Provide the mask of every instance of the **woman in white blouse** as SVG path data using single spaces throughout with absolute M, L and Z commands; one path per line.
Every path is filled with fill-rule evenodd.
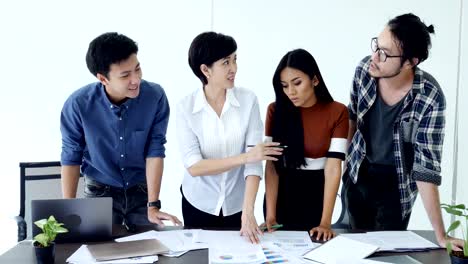
M 262 160 L 277 160 L 274 155 L 281 155 L 281 148 L 276 147 L 278 143 L 262 143 L 263 125 L 260 116 L 257 97 L 252 91 L 233 86 L 237 69 L 236 56 L 237 44 L 232 37 L 213 32 L 206 32 L 196 36 L 189 49 L 189 64 L 195 74 L 201 81 L 203 86 L 184 98 L 177 106 L 177 129 L 180 152 L 186 169 L 182 185 L 182 208 L 185 225 L 194 228 L 215 228 L 220 227 L 241 228 L 241 234 L 248 237 L 254 243 L 258 242 L 258 234 L 261 234 L 254 215 L 254 204 L 260 180 L 262 176 Z

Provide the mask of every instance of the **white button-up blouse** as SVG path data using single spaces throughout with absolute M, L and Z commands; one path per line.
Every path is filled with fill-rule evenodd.
M 237 155 L 246 152 L 247 145 L 255 145 L 262 142 L 263 132 L 263 125 L 260 115 L 257 97 L 253 92 L 243 88 L 235 87 L 227 90 L 225 102 L 220 117 L 207 102 L 203 89 L 199 89 L 184 98 L 177 106 L 177 135 L 179 148 L 185 168 L 184 178 L 182 184 L 182 191 L 188 202 L 196 208 L 204 212 L 214 215 L 219 215 L 221 209 L 225 217 L 242 211 L 245 184 L 245 178 L 250 175 L 262 177 L 262 163 L 260 162 L 242 165 L 220 174 L 199 176 L 194 177 L 190 175 L 187 169 L 202 159 L 219 159 Z

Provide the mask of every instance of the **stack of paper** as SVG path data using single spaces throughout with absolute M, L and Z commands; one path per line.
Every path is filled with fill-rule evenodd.
M 403 252 L 419 251 L 423 251 L 431 249 L 440 248 L 437 245 L 410 231 L 379 231 L 377 232 L 373 232 L 350 234 L 344 234 L 340 235 L 351 239 L 365 243 L 372 244 L 378 246 L 380 251 Z
M 408 264 L 424 264 L 419 261 L 407 255 L 392 255 L 388 256 L 384 256 L 374 257 L 372 259 L 374 260 L 381 261 L 385 263 L 389 263 Z
M 143 239 L 145 240 L 128 241 L 119 243 L 115 242 L 94 244 L 88 246 L 88 250 L 96 261 L 103 261 L 136 257 L 148 256 L 155 255 L 163 253 L 170 251 L 166 246 L 156 239 Z
M 158 256 L 157 255 L 141 257 L 138 257 L 122 259 L 106 261 L 96 261 L 88 250 L 87 245 L 82 245 L 79 249 L 72 254 L 66 261 L 69 263 L 78 264 L 95 264 L 126 263 L 130 264 L 133 263 L 152 263 L 158 260 Z
M 163 254 L 169 256 L 179 256 L 190 250 L 209 248 L 209 264 L 232 264 L 236 263 L 255 264 L 280 263 L 287 262 L 293 264 L 299 264 L 310 263 L 309 260 L 320 263 L 386 263 L 364 258 L 378 250 L 383 251 L 407 251 L 424 250 L 432 248 L 438 248 L 438 246 L 410 231 L 395 231 L 373 232 L 354 234 L 342 234 L 322 245 L 311 242 L 308 232 L 294 231 L 278 231 L 271 233 L 266 233 L 260 236 L 260 244 L 253 244 L 245 237 L 240 236 L 240 231 L 176 230 L 170 231 L 151 231 L 122 238 L 115 240 L 120 243 L 100 244 L 89 246 L 84 245 L 68 258 L 67 262 L 79 264 L 84 263 L 152 263 L 158 260 L 156 255 L 145 257 L 129 258 L 137 255 L 144 256 L 144 254 L 134 252 L 134 246 L 124 244 L 129 243 L 145 243 L 152 240 L 164 244 L 169 252 Z M 106 254 L 102 259 L 96 252 L 103 252 L 101 247 L 105 248 L 118 248 L 117 253 L 111 249 L 110 256 L 118 255 L 116 260 L 99 262 L 96 260 L 107 260 L 111 258 Z M 130 255 L 126 255 L 125 249 L 131 249 Z M 159 250 L 158 253 L 165 251 Z
M 124 248 L 128 248 L 134 253 L 134 247 L 130 246 L 129 247 L 125 246 L 125 243 L 140 243 L 146 240 L 158 240 L 167 247 L 166 249 L 158 252 L 165 256 L 173 257 L 177 257 L 191 250 L 206 248 L 208 248 L 208 246 L 202 243 L 195 243 L 193 240 L 194 234 L 200 230 L 173 230 L 171 231 L 164 231 L 160 232 L 154 231 L 150 231 L 117 239 L 115 240 L 120 243 L 113 243 L 114 247 L 123 244 Z M 67 262 L 72 263 L 152 263 L 158 260 L 157 255 L 135 258 L 126 258 L 117 260 L 101 262 L 96 261 L 96 259 L 90 252 L 87 246 L 83 245 L 67 259 Z M 103 244 L 98 244 L 90 246 L 93 247 L 99 246 Z
M 343 236 L 339 235 L 320 246 L 316 248 L 304 255 L 304 259 L 305 258 L 318 262 L 323 263 L 359 263 L 365 258 L 375 252 L 378 248 L 378 246 L 368 244 L 353 240 Z M 346 261 L 348 262 L 343 262 L 343 256 L 346 256 Z
M 162 255 L 172 257 L 177 257 L 184 254 L 190 250 L 194 250 L 208 248 L 208 244 L 194 242 L 194 238 L 200 230 L 188 230 L 179 230 L 163 231 L 159 232 L 154 230 L 138 234 L 116 239 L 117 242 L 132 241 L 140 240 L 145 239 L 157 239 L 167 246 L 169 248 L 169 252 Z

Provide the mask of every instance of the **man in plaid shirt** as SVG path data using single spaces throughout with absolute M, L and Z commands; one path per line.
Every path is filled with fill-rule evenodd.
M 432 25 L 428 27 L 414 14 L 404 14 L 389 21 L 387 25 L 380 35 L 371 41 L 372 55 L 363 59 L 356 68 L 351 94 L 351 101 L 349 105 L 350 126 L 347 168 L 344 178 L 347 188 L 346 195 L 352 228 L 370 230 L 406 230 L 414 202 L 419 191 L 439 244 L 445 246 L 446 240 L 440 206 L 438 187 L 441 183 L 441 159 L 445 121 L 445 97 L 437 81 L 429 74 L 418 68 L 418 64 L 427 59 L 431 42 L 429 33 L 435 33 Z M 455 249 L 462 245 L 462 241 L 450 238 Z

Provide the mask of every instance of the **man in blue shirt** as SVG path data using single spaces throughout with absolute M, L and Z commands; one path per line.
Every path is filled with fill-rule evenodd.
M 351 94 L 351 101 L 349 105 L 350 131 L 348 138 L 349 145 L 346 172 L 343 177 L 347 187 L 347 197 L 351 228 L 367 230 L 406 230 L 414 202 L 419 191 L 429 219 L 434 229 L 438 243 L 445 248 L 446 242 L 451 242 L 456 250 L 463 246 L 462 241 L 445 235 L 440 206 L 438 186 L 441 182 L 441 159 L 444 133 L 446 100 L 442 90 L 436 80 L 417 66 L 428 57 L 431 42 L 430 34 L 435 32 L 433 26 L 427 26 L 414 14 L 404 14 L 389 21 L 384 30 L 375 38 L 371 40 L 372 55 L 363 59 L 356 69 Z
M 86 58 L 88 69 L 100 81 L 86 85 L 73 93 L 64 104 L 61 115 L 62 151 L 61 155 L 62 173 L 62 189 L 64 198 L 75 198 L 80 174 L 80 167 L 85 179 L 85 197 L 113 197 L 113 223 L 129 225 L 155 223 L 163 226 L 162 220 L 169 220 L 176 224 L 181 224 L 177 217 L 160 211 L 161 204 L 159 198 L 165 153 L 166 133 L 169 115 L 169 105 L 163 89 L 157 84 L 142 80 L 142 72 L 137 56 L 138 48 L 135 42 L 126 36 L 116 33 L 105 33 L 96 38 L 90 43 Z

